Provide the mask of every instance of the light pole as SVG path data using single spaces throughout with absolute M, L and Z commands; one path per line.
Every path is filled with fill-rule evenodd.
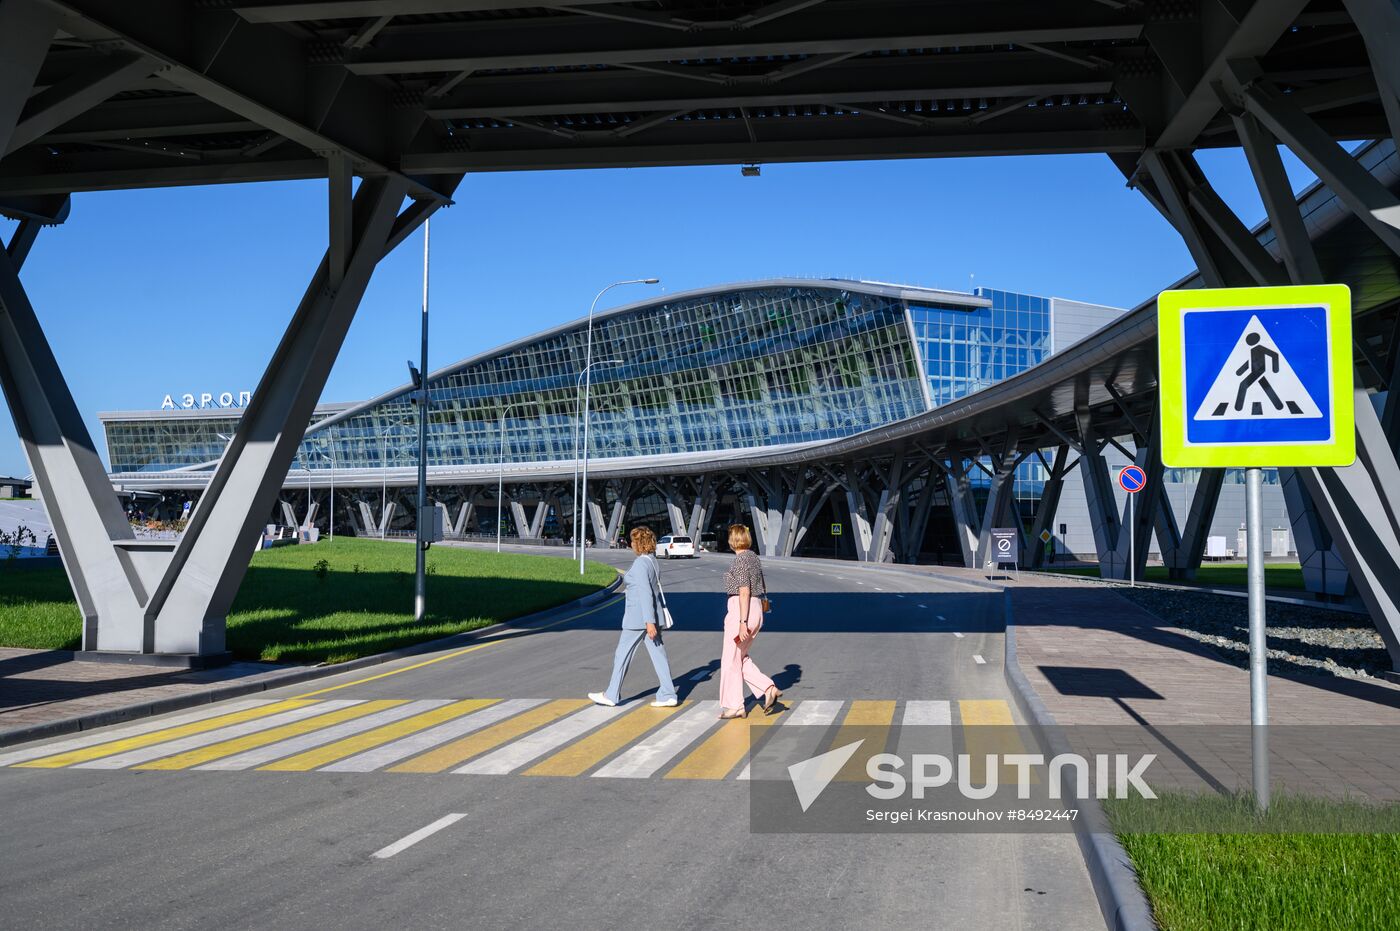
M 392 424 L 387 425 L 378 435 L 381 442 L 381 523 L 383 531 L 387 531 L 387 524 L 383 520 L 387 507 L 387 451 L 385 439 L 395 428 L 407 426 L 406 421 L 397 421 Z M 381 533 L 382 538 L 385 533 Z
M 503 485 L 504 463 L 504 430 L 506 417 L 511 410 L 520 404 L 510 404 L 502 412 L 499 419 L 500 427 L 500 461 L 498 477 L 498 513 L 496 539 L 496 553 L 501 552 L 501 544 L 503 513 Z
M 585 371 L 580 373 L 576 381 L 576 407 L 575 411 L 574 460 L 573 493 L 574 529 L 572 540 L 571 555 L 577 558 L 579 549 L 582 545 L 585 518 L 581 516 L 579 492 L 579 412 L 581 405 L 581 386 L 585 375 L 590 367 L 623 364 L 621 359 L 610 359 L 589 363 Z M 585 501 L 583 507 L 587 506 Z
M 429 545 L 424 518 L 427 507 L 427 494 L 426 449 L 429 394 L 428 389 L 429 306 L 429 220 L 424 220 L 423 280 L 422 297 L 420 366 L 417 378 L 419 390 L 418 423 L 418 471 L 417 512 L 415 516 L 416 544 L 415 622 L 422 623 L 426 616 L 426 552 Z
M 325 452 L 308 447 L 308 450 L 325 459 L 330 463 L 330 502 L 329 525 L 329 539 L 333 541 L 334 537 L 335 476 L 335 470 L 336 466 L 333 441 L 333 426 L 328 431 L 329 435 L 328 442 L 329 454 Z
M 588 456 L 589 421 L 588 409 L 591 386 L 590 370 L 592 365 L 591 352 L 594 312 L 599 301 L 608 290 L 624 285 L 633 284 L 659 284 L 659 278 L 653 278 L 633 279 L 615 282 L 600 290 L 590 306 L 587 328 L 585 365 L 584 372 L 584 396 L 582 417 L 583 423 L 583 463 L 581 489 L 578 501 L 586 501 L 587 464 Z M 580 575 L 584 575 L 584 545 L 587 535 L 580 529 L 579 536 L 579 563 Z

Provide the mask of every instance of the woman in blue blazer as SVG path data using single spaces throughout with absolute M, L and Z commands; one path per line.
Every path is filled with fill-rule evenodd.
M 624 576 L 625 604 L 621 635 L 616 649 L 611 679 L 606 691 L 590 693 L 588 698 L 599 705 L 616 706 L 621 700 L 621 687 L 629 664 L 639 645 L 644 642 L 659 681 L 659 688 L 651 705 L 655 707 L 675 707 L 678 702 L 659 625 L 664 605 L 659 579 L 659 571 L 655 557 L 656 539 L 651 529 L 640 527 L 632 531 L 630 537 L 631 547 L 638 557 Z

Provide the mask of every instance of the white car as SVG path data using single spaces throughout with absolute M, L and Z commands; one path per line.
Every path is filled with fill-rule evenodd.
M 697 554 L 695 546 L 691 538 L 687 536 L 680 536 L 668 535 L 661 538 L 657 544 L 657 555 L 662 558 L 674 558 L 678 557 L 695 558 Z

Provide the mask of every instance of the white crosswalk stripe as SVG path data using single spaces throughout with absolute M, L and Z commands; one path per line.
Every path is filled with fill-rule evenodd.
M 798 703 L 776 723 L 781 726 L 815 727 L 834 724 L 845 702 L 838 700 L 808 700 Z M 751 780 L 750 765 L 747 762 L 735 779 L 743 781 Z
M 180 753 L 212 745 L 233 738 L 251 734 L 325 714 L 342 708 L 360 704 L 361 700 L 338 700 L 321 702 L 206 732 L 156 744 L 77 764 L 72 768 L 97 769 L 122 769 Z
M 715 700 L 700 701 L 696 706 L 672 719 L 668 724 L 628 750 L 592 775 L 603 778 L 648 778 L 710 729 L 718 724 L 719 702 Z
M 914 754 L 933 754 L 949 759 L 956 759 L 952 726 L 953 721 L 951 703 L 945 700 L 913 700 L 905 703 L 898 745 L 896 751 L 903 759 L 912 760 Z
M 251 768 L 412 716 L 451 703 L 447 698 L 415 701 L 340 723 L 336 725 L 199 765 L 194 769 L 206 771 L 234 771 Z
M 75 737 L 60 741 L 29 746 L 23 749 L 0 754 L 0 767 L 8 766 L 46 756 L 73 751 L 120 739 L 147 734 L 166 729 L 255 708 L 274 703 L 272 699 L 245 699 L 222 704 L 203 707 L 196 710 L 113 728 L 104 728 Z
M 370 772 L 390 765 L 498 722 L 544 703 L 547 699 L 511 699 L 484 708 L 475 712 L 382 746 L 374 748 L 321 768 L 321 772 Z
M 561 717 L 510 723 L 517 715 L 549 704 L 549 699 L 504 699 L 463 714 L 457 699 L 391 701 L 359 699 L 314 700 L 292 708 L 263 699 L 241 701 L 154 721 L 120 727 L 6 753 L 0 760 L 15 765 L 72 752 L 80 762 L 57 760 L 47 766 L 109 771 L 129 768 L 212 771 L 268 770 L 365 773 L 380 771 L 499 723 L 507 729 L 485 742 L 480 756 L 462 755 L 452 762 L 455 775 L 513 774 L 590 739 L 592 733 L 639 710 L 635 702 L 616 708 L 561 701 L 569 710 Z M 721 725 L 719 701 L 707 700 L 689 705 L 602 749 L 592 763 L 565 774 L 617 779 L 644 779 L 663 776 L 689 755 L 732 752 L 732 741 L 706 742 Z M 851 703 L 835 699 L 792 700 L 777 717 L 761 720 L 766 759 L 804 759 L 820 751 L 831 738 Z M 916 753 L 955 754 L 957 716 L 949 699 L 866 702 L 900 708 L 898 753 L 906 757 Z M 706 775 L 696 776 L 696 761 L 687 759 L 685 778 L 750 780 L 748 764 L 732 778 L 733 765 L 712 766 Z M 222 718 L 237 714 L 233 724 Z
M 455 770 L 456 774 L 505 774 L 519 768 L 632 709 L 623 706 L 611 707 L 594 705 L 583 709 L 551 725 L 522 737 Z

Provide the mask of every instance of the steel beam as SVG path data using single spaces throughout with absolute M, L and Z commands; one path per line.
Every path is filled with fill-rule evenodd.
M 1400 48 L 1400 6 L 1393 0 L 1344 0 L 1345 6 L 1355 22 L 1367 48 L 1372 70 L 1394 142 L 1400 148 Z
M 1202 469 L 1194 490 L 1186 523 L 1178 545 L 1178 566 L 1172 570 L 1173 577 L 1178 570 L 1183 578 L 1193 579 L 1200 567 L 1216 511 L 1225 473 L 1224 469 Z
M 1266 209 L 1286 269 L 1293 283 L 1322 282 L 1322 274 L 1274 139 L 1268 134 L 1253 115 L 1242 111 L 1231 115 L 1257 187 Z
M 20 439 L 50 520 L 84 623 L 84 643 L 90 650 L 99 643 L 99 617 L 102 622 L 100 641 L 105 648 L 142 651 L 149 574 L 144 571 L 153 549 L 158 558 L 162 550 L 138 545 L 38 319 L 21 284 L 18 269 L 7 253 L 0 252 L 0 381 Z M 251 539 L 242 551 L 245 559 L 251 551 Z
M 425 118 L 421 108 L 396 108 L 389 87 L 343 72 L 331 71 L 308 63 L 303 37 L 292 32 L 254 25 L 226 10 L 193 9 L 182 0 L 147 0 L 139 5 L 117 0 L 50 0 L 76 24 L 114 36 L 114 43 L 166 66 L 163 79 L 318 153 L 342 152 L 353 161 L 360 174 L 396 172 L 400 154 L 418 134 Z M 400 176 L 398 180 L 424 195 L 442 195 L 416 179 Z
M 1121 520 L 1106 462 L 1103 456 L 1089 409 L 1081 407 L 1076 412 L 1076 419 L 1082 447 L 1079 462 L 1092 531 L 1099 560 L 1101 578 L 1126 578 L 1126 547 L 1122 546 Z
M 1400 487 L 1400 467 L 1365 391 L 1356 392 L 1357 462 L 1345 468 L 1299 470 L 1299 474 L 1343 557 L 1359 592 L 1387 648 L 1394 669 L 1400 670 L 1400 538 L 1400 499 L 1395 490 Z
M 513 499 L 509 503 L 509 508 L 515 526 L 517 539 L 522 540 L 531 538 L 530 523 L 523 504 L 519 500 Z
M 238 14 L 250 22 L 265 23 L 287 23 L 312 19 L 354 19 L 390 16 L 492 11 L 537 8 L 543 5 L 565 8 L 612 4 L 618 0 L 549 0 L 547 5 L 538 0 L 292 0 L 285 2 L 250 0 L 236 5 Z
M 1142 25 L 1110 11 L 1082 10 L 1068 26 L 1050 11 L 1022 5 L 1011 23 L 1005 10 L 972 5 L 932 9 L 923 4 L 877 6 L 857 20 L 838 13 L 806 17 L 798 29 L 786 23 L 766 24 L 724 35 L 724 41 L 707 41 L 690 32 L 666 33 L 644 24 L 570 20 L 517 21 L 485 30 L 475 23 L 460 29 L 448 27 L 382 33 L 376 47 L 348 57 L 346 68 L 359 75 L 500 70 L 549 67 L 643 64 L 735 58 L 761 60 L 770 56 L 856 54 L 893 50 L 1007 45 L 1022 41 L 1044 44 L 1075 41 L 1137 39 Z
M 1215 87 L 1220 82 L 1230 62 L 1241 59 L 1258 57 L 1268 53 L 1296 21 L 1307 5 L 1307 0 L 1258 0 L 1246 8 L 1237 3 L 1208 4 L 1218 11 L 1243 9 L 1242 15 L 1233 17 L 1235 24 L 1223 41 L 1216 41 L 1201 69 L 1199 80 L 1173 110 L 1169 122 L 1152 144 L 1163 149 L 1187 148 L 1194 145 L 1221 107 Z
M 32 142 L 96 106 L 115 94 L 144 79 L 156 71 L 159 66 L 151 60 L 138 55 L 117 55 L 109 58 L 34 96 L 25 107 L 23 115 L 10 138 L 7 147 L 0 150 L 0 154 L 6 154 Z
M 247 568 L 247 559 L 260 519 L 279 490 L 369 279 L 381 256 L 406 188 L 395 178 L 365 179 L 355 197 L 355 247 L 340 291 L 330 290 L 328 260 L 324 258 L 209 484 L 145 611 L 150 632 L 144 650 L 165 653 L 206 653 L 222 651 L 224 619 Z
M 1309 116 L 1290 102 L 1278 89 L 1263 81 L 1257 81 L 1242 90 L 1242 98 L 1247 109 L 1317 175 L 1388 248 L 1400 256 L 1400 229 L 1383 217 L 1400 216 L 1400 200 L 1327 135 Z
M 1002 451 L 992 457 L 992 475 L 988 494 L 980 524 L 975 561 L 977 567 L 984 566 L 991 552 L 992 540 L 992 530 L 1010 523 L 1016 528 L 1019 544 L 1023 535 L 1019 513 L 1014 513 L 1015 498 L 1014 493 L 1015 471 L 1022 459 L 1018 456 L 1018 434 L 1013 430 L 1006 435 Z
M 0 0 L 0 153 L 8 152 L 18 127 L 59 22 L 57 10 L 35 0 Z
M 965 568 L 974 568 L 978 566 L 977 560 L 980 525 L 969 475 L 960 454 L 954 454 L 944 475 L 957 537 Z
M 1053 535 L 1055 518 L 1063 488 L 1065 477 L 1068 473 L 1067 462 L 1070 446 L 1060 445 L 1056 450 L 1054 461 L 1049 471 L 1049 476 L 1043 486 L 1041 497 L 1032 522 L 1030 545 L 1030 554 L 1027 564 L 1032 568 L 1043 568 L 1045 561 L 1045 548 L 1039 537 L 1047 529 Z

